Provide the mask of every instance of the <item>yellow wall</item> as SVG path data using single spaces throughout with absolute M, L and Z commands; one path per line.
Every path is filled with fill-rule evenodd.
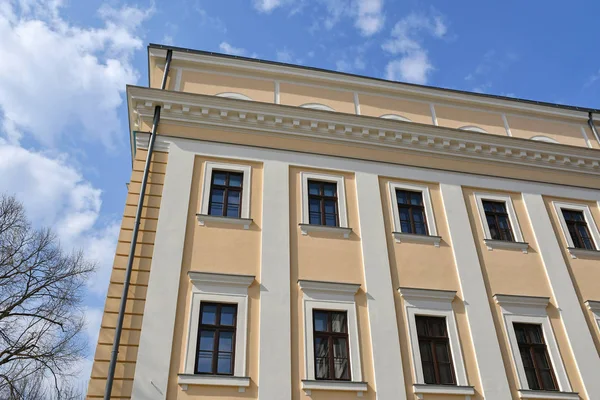
M 114 398 L 130 398 L 135 368 L 150 268 L 157 222 L 168 155 L 162 152 L 154 152 L 152 160 L 145 199 L 132 272 L 127 305 L 115 373 L 115 378 L 112 393 Z M 139 196 L 139 189 L 147 152 L 143 150 L 138 150 L 135 159 L 123 218 L 103 316 L 87 395 L 87 399 L 102 398 L 104 393 L 120 301 L 122 294 L 124 278 L 133 231 L 133 224 Z

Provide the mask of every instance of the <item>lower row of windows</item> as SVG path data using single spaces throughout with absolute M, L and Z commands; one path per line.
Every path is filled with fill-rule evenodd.
M 200 309 L 199 327 L 195 368 L 196 374 L 233 375 L 234 369 L 237 309 L 237 304 L 202 302 Z M 314 309 L 312 314 L 314 349 L 314 375 L 317 380 L 336 380 L 351 381 L 348 318 L 346 311 Z M 415 319 L 424 383 L 442 385 L 457 385 L 452 356 L 446 318 L 416 314 Z M 549 356 L 541 325 L 520 323 L 514 323 L 513 326 L 528 384 L 531 390 L 558 390 L 558 386 Z

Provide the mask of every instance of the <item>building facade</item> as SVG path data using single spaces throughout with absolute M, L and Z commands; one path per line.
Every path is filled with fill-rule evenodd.
M 87 398 L 103 396 L 154 109 L 163 108 L 149 174 L 116 368 L 112 397 L 122 399 L 344 399 L 413 400 L 600 399 L 600 142 L 592 123 L 600 117 L 592 110 L 425 87 L 296 66 L 155 45 L 148 46 L 149 87 L 127 87 L 133 170 Z M 168 49 L 173 53 L 165 90 L 160 89 Z

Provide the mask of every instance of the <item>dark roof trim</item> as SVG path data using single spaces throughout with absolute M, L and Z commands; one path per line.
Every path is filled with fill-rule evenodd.
M 432 90 L 438 90 L 453 93 L 477 97 L 501 100 L 512 102 L 519 102 L 534 105 L 556 108 L 589 113 L 600 113 L 600 109 L 596 109 L 583 107 L 560 104 L 524 99 L 496 95 L 486 94 L 446 88 L 394 81 L 362 75 L 340 72 L 321 68 L 306 66 L 301 66 L 293 64 L 279 62 L 225 54 L 158 44 L 150 43 L 148 46 L 148 57 L 150 49 L 172 50 L 178 52 L 193 54 L 213 56 L 228 59 L 236 59 L 254 63 L 281 66 L 332 74 L 342 75 L 344 76 L 365 79 L 397 85 L 401 85 Z

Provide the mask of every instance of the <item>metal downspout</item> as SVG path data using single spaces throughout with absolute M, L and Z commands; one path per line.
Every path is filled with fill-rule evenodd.
M 600 137 L 596 128 L 593 121 L 593 113 L 590 111 L 589 113 L 588 124 L 590 127 L 599 145 L 600 145 Z
M 108 373 L 104 396 L 104 400 L 110 400 L 112 388 L 114 380 L 114 376 L 124 317 L 127 301 L 127 297 L 133 265 L 142 210 L 153 150 L 158 126 L 160 121 L 161 105 L 156 105 L 154 112 L 153 124 L 148 146 L 148 150 L 143 175 L 134 224 L 130 250 L 128 257 L 128 262 L 125 274 L 124 284 L 119 310 Z M 165 90 L 167 77 L 169 72 L 172 56 L 172 50 L 167 50 L 166 62 L 161 85 L 161 90 Z

